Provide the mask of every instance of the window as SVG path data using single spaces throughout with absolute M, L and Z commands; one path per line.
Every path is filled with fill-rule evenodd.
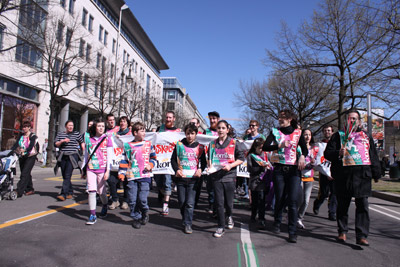
M 135 68 L 135 73 L 137 73 L 137 71 L 138 63 L 136 61 Z
M 176 92 L 174 91 L 167 91 L 167 100 L 175 100 L 176 98 Z
M 61 69 L 61 61 L 60 59 L 56 59 L 54 63 L 54 69 L 53 69 L 55 77 L 59 77 Z
M 99 81 L 97 79 L 95 82 L 94 89 L 94 93 L 95 97 L 98 97 Z
M 87 44 L 86 49 L 86 61 L 89 62 L 90 62 L 91 48 L 92 48 L 91 45 Z
M 175 109 L 175 103 L 173 102 L 168 102 L 167 105 L 167 110 L 174 111 Z
M 65 0 L 60 0 L 60 5 L 63 7 L 65 7 L 65 3 L 66 5 Z
M 61 43 L 63 41 L 63 37 L 64 27 L 65 27 L 63 23 L 61 22 L 58 23 L 57 31 L 57 35 L 56 37 L 58 42 Z
M 73 31 L 72 33 L 72 29 L 68 28 L 66 34 L 66 47 L 68 48 L 70 45 L 72 37 Z
M 103 34 L 103 30 L 104 30 L 103 26 L 100 25 L 99 28 L 99 41 L 102 42 Z
M 91 14 L 89 17 L 88 28 L 89 32 L 91 32 L 92 34 L 93 30 L 93 24 L 94 18 Z
M 115 66 L 112 62 L 111 64 L 110 75 L 112 78 L 114 76 L 114 72 Z
M 117 40 L 113 39 L 112 48 L 112 53 L 115 54 L 116 50 L 115 52 L 116 48 L 116 41 Z
M 2 25 L 0 25 L 0 49 L 4 48 L 3 47 L 3 43 L 4 33 L 5 27 Z
M 81 87 L 82 75 L 82 71 L 78 70 L 77 75 L 77 84 L 76 86 L 79 90 Z
M 125 49 L 123 52 L 123 60 L 124 64 L 126 60 L 126 55 L 127 53 Z
M 88 12 L 85 8 L 83 8 L 82 17 L 82 24 L 85 28 L 87 26 L 87 22 Z
M 63 82 L 67 82 L 69 79 L 69 64 L 65 64 L 64 66 L 63 73 Z
M 70 0 L 69 5 L 69 12 L 72 16 L 74 12 L 75 1 L 77 0 Z
M 80 39 L 79 52 L 79 56 L 83 58 L 84 57 L 85 41 L 82 39 Z
M 108 33 L 105 29 L 104 34 L 104 45 L 107 46 L 107 43 Z
M 102 59 L 102 63 L 101 67 L 103 72 L 105 71 L 106 62 L 106 58 L 104 56 Z
M 41 68 L 42 66 L 42 52 L 36 48 L 29 44 L 23 41 L 21 40 L 23 39 L 18 38 L 17 41 L 16 53 L 15 57 L 16 61 L 32 66 L 37 68 Z
M 88 88 L 89 78 L 88 74 L 86 74 L 84 75 L 83 88 L 83 92 L 84 92 L 86 93 Z
M 97 53 L 96 68 L 99 69 L 100 69 L 101 59 L 102 55 L 99 53 Z
M 36 3 L 32 0 L 21 0 L 20 3 L 19 22 L 20 26 L 23 26 L 28 30 L 39 33 L 43 32 L 45 28 L 47 12 L 38 4 Z
M 128 52 L 127 57 L 127 62 L 129 62 L 130 56 Z

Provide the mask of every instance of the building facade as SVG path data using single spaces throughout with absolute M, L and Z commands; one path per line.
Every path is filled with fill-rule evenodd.
M 180 84 L 179 80 L 175 77 L 162 77 L 163 85 L 163 97 L 164 101 L 163 105 L 165 111 L 174 111 L 176 116 L 176 125 L 179 127 L 183 127 L 187 123 L 193 118 L 196 118 L 200 120 L 200 130 L 203 131 L 208 127 L 203 117 L 198 110 L 196 106 L 190 97 L 186 92 L 186 89 Z
M 7 142 L 16 134 L 23 120 L 32 120 L 34 132 L 38 135 L 40 144 L 48 137 L 50 125 L 54 125 L 50 132 L 64 131 L 64 124 L 69 118 L 75 122 L 75 130 L 84 132 L 90 119 L 110 113 L 120 116 L 126 115 L 133 120 L 146 120 L 150 118 L 149 107 L 152 101 L 162 103 L 163 93 L 163 84 L 159 73 L 169 67 L 123 0 L 110 1 L 102 0 L 21 0 L 22 6 L 19 10 L 8 11 L 0 17 L 0 60 L 2 64 L 0 71 L 0 95 L 1 111 L 0 115 L 1 147 L 4 151 Z M 50 120 L 52 113 L 54 122 Z

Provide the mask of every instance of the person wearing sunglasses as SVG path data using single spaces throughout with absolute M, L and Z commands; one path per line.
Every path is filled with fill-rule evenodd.
M 250 133 L 245 135 L 243 139 L 246 140 L 254 140 L 258 138 L 262 138 L 262 139 L 266 140 L 266 137 L 262 134 L 258 132 L 259 126 L 259 122 L 256 120 L 250 120 L 249 126 L 250 132 Z

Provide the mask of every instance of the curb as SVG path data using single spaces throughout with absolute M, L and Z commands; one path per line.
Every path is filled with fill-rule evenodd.
M 372 191 L 372 196 L 377 198 L 392 202 L 394 202 L 400 204 L 400 195 L 396 194 L 383 192 L 379 191 Z

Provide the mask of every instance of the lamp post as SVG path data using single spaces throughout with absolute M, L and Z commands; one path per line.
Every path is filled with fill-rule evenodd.
M 116 43 L 116 49 L 115 62 L 114 81 L 115 88 L 117 87 L 116 80 L 117 67 L 119 52 L 119 40 L 121 33 L 122 14 L 122 11 L 127 9 L 129 8 L 128 5 L 124 4 L 120 9 L 119 20 L 118 29 L 118 33 Z M 118 117 L 120 117 L 121 104 L 119 107 Z M 120 98 L 121 96 L 122 86 L 121 84 Z
M 119 102 L 118 117 L 120 117 L 122 106 L 122 94 L 124 82 L 124 76 L 125 78 L 126 83 L 130 83 L 134 80 L 133 79 L 131 76 L 131 69 L 133 62 L 134 61 L 128 61 L 126 62 L 125 62 L 122 68 L 121 77 L 121 84 L 120 89 Z M 125 67 L 129 65 L 129 70 L 128 75 L 129 76 L 125 77 L 125 71 L 124 73 Z

